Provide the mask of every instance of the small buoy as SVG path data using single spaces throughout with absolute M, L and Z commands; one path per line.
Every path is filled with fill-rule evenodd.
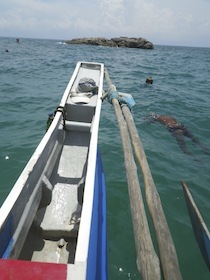
M 146 83 L 149 84 L 153 84 L 153 80 L 152 77 L 148 77 L 146 80 Z
M 5 160 L 8 160 L 9 158 L 9 156 L 5 156 Z

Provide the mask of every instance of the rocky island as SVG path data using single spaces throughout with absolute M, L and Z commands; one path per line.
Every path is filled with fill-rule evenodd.
M 102 37 L 92 37 L 88 38 L 79 38 L 65 41 L 65 43 L 70 44 L 77 44 L 96 45 L 102 46 L 117 47 L 135 48 L 146 49 L 154 49 L 154 45 L 150 42 L 147 40 L 143 38 L 133 38 L 123 37 L 107 39 Z

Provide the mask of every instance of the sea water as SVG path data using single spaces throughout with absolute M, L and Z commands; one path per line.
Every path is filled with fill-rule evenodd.
M 155 113 L 172 116 L 188 128 L 201 143 L 210 149 L 210 48 L 204 48 L 161 46 L 155 46 L 154 50 L 148 50 L 77 45 L 68 45 L 55 40 L 25 39 L 21 37 L 18 44 L 15 38 L 0 38 L 0 155 L 0 205 L 2 204 L 32 154 L 45 133 L 46 122 L 49 114 L 54 110 L 59 103 L 68 82 L 78 61 L 88 61 L 104 63 L 112 81 L 120 92 L 131 93 L 136 103 L 132 111 L 135 123 L 144 148 L 154 181 L 160 196 L 162 204 L 175 245 L 183 278 L 187 280 L 203 280 L 210 279 L 210 274 L 200 252 L 194 236 L 180 182 L 183 180 L 187 183 L 207 225 L 210 230 L 210 174 L 210 156 L 206 155 L 200 148 L 192 143 L 191 139 L 186 139 L 186 145 L 193 155 L 187 155 L 182 152 L 175 139 L 164 126 L 158 123 L 148 123 L 148 115 Z M 109 279 L 141 279 L 136 264 L 136 256 L 129 200 L 121 138 L 113 106 L 104 100 L 102 107 L 99 138 L 99 147 L 101 152 L 105 174 L 107 190 L 108 255 L 108 273 Z M 149 215 L 147 211 L 152 236 L 156 249 L 155 235 Z M 141 173 L 138 168 L 140 184 L 144 197 L 144 187 Z M 147 76 L 152 76 L 154 82 L 151 86 L 145 83 Z M 106 80 L 103 88 L 107 89 Z

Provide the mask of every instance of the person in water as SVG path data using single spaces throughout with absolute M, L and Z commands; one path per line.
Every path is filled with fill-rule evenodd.
M 147 77 L 146 82 L 148 84 L 153 84 L 153 80 L 151 76 L 149 77 Z
M 150 116 L 149 123 L 155 122 L 156 121 L 164 125 L 165 125 L 168 130 L 176 140 L 181 149 L 185 154 L 192 155 L 192 154 L 187 148 L 184 138 L 187 137 L 191 139 L 193 143 L 197 144 L 202 150 L 204 153 L 210 155 L 210 150 L 202 144 L 200 142 L 185 126 L 180 123 L 174 118 L 168 115 L 160 115 L 152 113 Z

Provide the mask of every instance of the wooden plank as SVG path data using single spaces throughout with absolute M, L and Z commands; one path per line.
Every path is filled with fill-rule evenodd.
M 185 182 L 182 181 L 182 185 L 188 210 L 192 225 L 195 236 L 201 252 L 206 263 L 210 271 L 210 233 L 207 227 L 193 198 Z

